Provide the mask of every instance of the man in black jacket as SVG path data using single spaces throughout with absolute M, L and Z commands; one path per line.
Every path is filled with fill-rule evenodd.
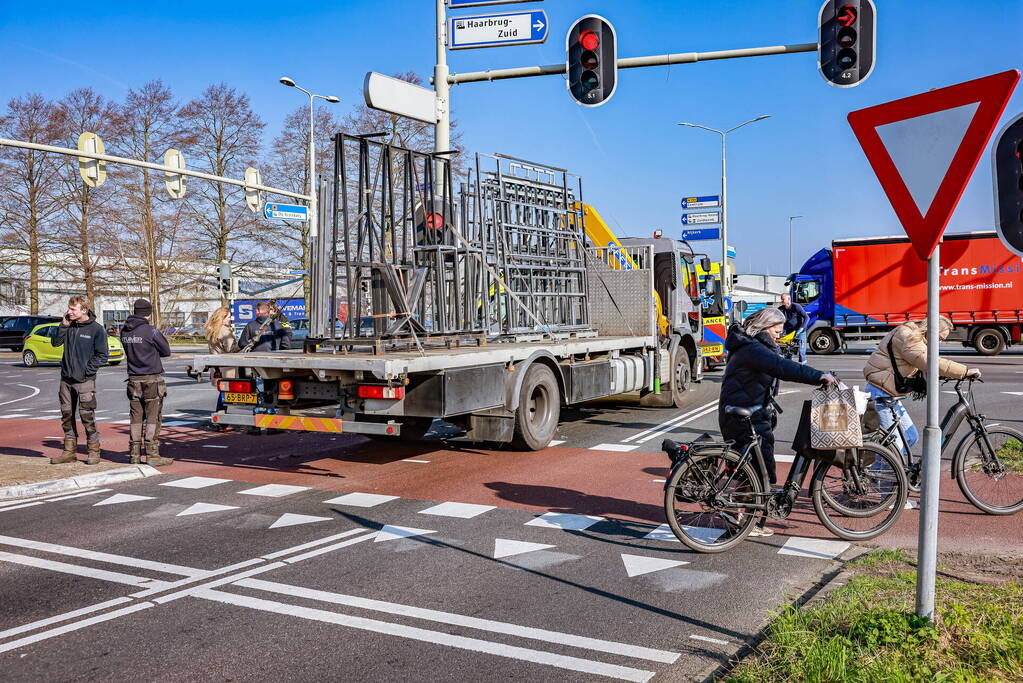
M 752 440 L 751 426 L 760 438 L 761 448 L 769 482 L 773 484 L 777 483 L 774 454 L 774 429 L 776 422 L 773 400 L 778 382 L 782 380 L 814 385 L 824 382 L 831 384 L 837 381 L 834 376 L 784 358 L 775 342 L 782 333 L 785 317 L 783 312 L 774 308 L 765 308 L 746 318 L 742 325 L 734 324 L 729 328 L 725 346 L 729 356 L 720 391 L 718 413 L 719 425 L 723 439 L 734 442 L 734 449 L 741 453 Z M 753 409 L 754 413 L 749 420 L 728 414 L 724 411 L 728 405 Z M 750 534 L 754 536 L 770 536 L 774 532 L 764 528 L 762 519 Z
M 278 312 L 274 313 L 269 302 L 260 302 L 256 308 L 256 318 L 248 323 L 245 327 L 238 342 L 239 347 L 244 351 L 263 352 L 290 349 L 291 337 L 291 330 L 287 321 L 282 314 Z
M 63 452 L 60 456 L 51 458 L 52 465 L 74 462 L 76 458 L 78 432 L 75 417 L 76 411 L 86 432 L 88 449 L 87 464 L 99 464 L 101 456 L 100 436 L 96 427 L 95 416 L 97 405 L 95 379 L 98 368 L 106 364 L 108 356 L 107 334 L 97 321 L 87 297 L 77 295 L 70 298 L 67 310 L 51 342 L 53 346 L 63 346 L 59 395 L 64 437 Z
M 807 348 L 806 328 L 809 318 L 802 306 L 791 301 L 791 296 L 784 292 L 781 296 L 781 304 L 778 309 L 786 316 L 783 331 L 785 335 L 796 332 L 796 339 L 799 345 L 799 362 L 805 364 Z
M 126 354 L 128 378 L 127 383 L 127 395 L 130 407 L 130 438 L 129 447 L 130 463 L 140 464 L 144 437 L 148 465 L 165 467 L 174 461 L 170 458 L 161 457 L 159 453 L 159 438 L 163 400 L 166 395 L 166 386 L 161 358 L 171 356 L 171 349 L 163 335 L 149 324 L 153 306 L 145 299 L 137 299 L 133 306 L 133 313 L 121 328 L 120 339 Z

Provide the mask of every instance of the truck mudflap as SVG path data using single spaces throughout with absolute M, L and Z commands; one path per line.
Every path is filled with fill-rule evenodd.
M 273 414 L 259 414 L 251 415 L 216 412 L 210 417 L 214 424 L 313 432 L 375 434 L 394 436 L 400 435 L 401 424 L 361 422 L 328 418 Z

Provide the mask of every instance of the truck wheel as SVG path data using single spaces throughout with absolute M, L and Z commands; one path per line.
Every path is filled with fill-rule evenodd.
M 808 342 L 809 349 L 815 354 L 824 355 L 829 355 L 836 352 L 839 345 L 837 336 L 833 331 L 826 329 L 819 329 L 814 331 L 809 335 Z
M 541 363 L 533 363 L 526 370 L 520 389 L 518 405 L 515 421 L 515 437 L 512 442 L 513 447 L 522 450 L 542 450 L 547 446 L 555 434 L 560 416 L 560 393 L 556 378 L 550 368 Z
M 692 373 L 692 365 L 687 350 L 680 345 L 676 350 L 673 367 L 673 373 L 671 390 L 674 406 L 677 408 L 683 408 L 686 402 L 686 394 L 691 383 Z
M 1000 354 L 1005 348 L 1005 341 L 1001 333 L 995 329 L 987 328 L 979 331 L 974 338 L 973 343 L 974 348 L 981 354 L 987 356 L 994 356 Z

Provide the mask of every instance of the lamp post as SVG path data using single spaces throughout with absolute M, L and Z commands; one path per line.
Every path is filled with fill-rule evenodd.
M 314 99 L 319 98 L 331 103 L 337 103 L 341 101 L 337 96 L 315 94 L 297 85 L 295 81 L 288 77 L 283 77 L 278 80 L 285 86 L 296 88 L 309 96 L 309 129 L 308 152 L 308 180 L 307 193 L 309 197 L 309 238 L 315 238 L 318 233 L 318 202 L 315 184 L 316 171 L 314 133 Z
M 719 134 L 721 138 L 721 200 L 722 212 L 721 221 L 722 225 L 721 232 L 722 250 L 720 273 L 722 297 L 730 295 L 730 279 L 727 274 L 728 269 L 727 246 L 727 200 L 726 191 L 727 187 L 726 164 L 726 138 L 727 134 L 751 123 L 767 119 L 771 115 L 762 115 L 744 122 L 729 129 L 723 131 L 697 124 L 681 122 L 676 125 L 698 128 Z
M 804 217 L 801 215 L 789 216 L 789 267 L 788 274 L 792 274 L 794 272 L 793 267 L 793 234 L 792 223 L 794 219 L 800 219 Z

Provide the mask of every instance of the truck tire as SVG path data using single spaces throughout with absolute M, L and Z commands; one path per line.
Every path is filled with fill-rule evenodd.
M 546 448 L 556 432 L 560 417 L 560 393 L 557 380 L 552 370 L 542 363 L 533 363 L 527 368 L 520 388 L 518 406 L 515 416 L 515 436 L 511 444 L 515 449 L 536 451 Z
M 994 356 L 999 354 L 1004 350 L 1006 346 L 1004 337 L 999 330 L 992 328 L 986 328 L 979 331 L 975 336 L 973 340 L 973 347 L 981 354 L 987 356 Z
M 814 354 L 823 355 L 830 355 L 836 352 L 839 346 L 839 342 L 836 334 L 831 329 L 817 329 L 810 333 L 808 340 L 808 347 Z
M 673 374 L 671 388 L 673 403 L 676 408 L 683 408 L 686 402 L 686 395 L 692 380 L 692 362 L 686 349 L 680 345 L 677 347 L 673 361 Z

